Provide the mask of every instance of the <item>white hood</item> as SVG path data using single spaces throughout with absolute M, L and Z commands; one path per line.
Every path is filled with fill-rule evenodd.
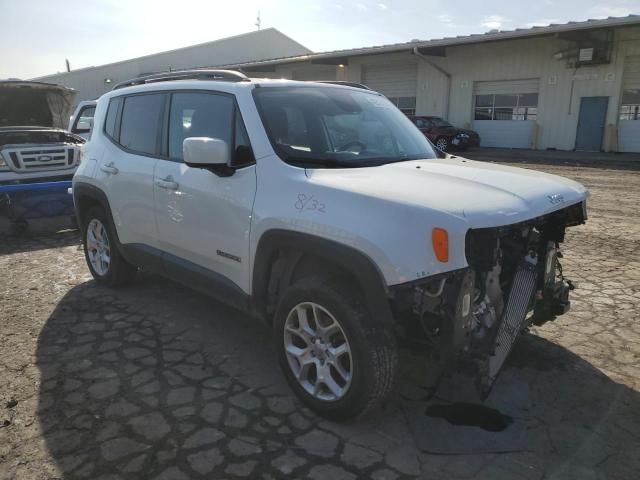
M 399 162 L 376 167 L 345 169 L 320 169 L 307 171 L 311 181 L 329 187 L 407 204 L 420 206 L 452 215 L 465 220 L 470 228 L 492 227 L 511 224 L 537 217 L 582 201 L 587 198 L 588 193 L 582 185 L 566 178 L 530 170 L 456 158 Z

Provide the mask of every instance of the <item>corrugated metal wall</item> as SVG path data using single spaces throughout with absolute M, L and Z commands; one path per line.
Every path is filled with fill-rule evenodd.
M 336 80 L 336 68 L 338 68 L 334 66 L 314 65 L 309 66 L 317 68 L 311 68 L 296 70 L 293 71 L 293 79 L 298 80 L 304 81 L 325 80 Z
M 497 81 L 538 78 L 539 84 L 537 149 L 551 148 L 573 150 L 575 143 L 580 101 L 582 97 L 597 96 L 606 96 L 610 99 L 606 123 L 614 133 L 618 128 L 618 139 L 628 143 L 627 132 L 631 127 L 627 125 L 618 125 L 618 116 L 624 59 L 631 55 L 640 55 L 640 27 L 628 27 L 615 30 L 612 60 L 610 64 L 575 69 L 567 67 L 566 61 L 557 61 L 553 54 L 567 48 L 569 43 L 553 37 L 544 37 L 447 48 L 447 57 L 429 57 L 431 61 L 451 75 L 449 109 L 449 121 L 458 126 L 472 125 L 473 119 L 473 84 L 479 81 Z M 447 109 L 433 99 L 446 98 L 448 83 L 442 73 L 424 62 L 419 64 L 418 114 L 440 114 Z M 616 151 L 615 137 L 608 147 Z M 640 151 L 634 146 L 632 151 Z
M 364 65 L 363 83 L 370 88 L 383 94 L 388 97 L 416 97 L 417 87 L 417 68 L 416 64 L 399 63 L 401 64 L 371 65 Z

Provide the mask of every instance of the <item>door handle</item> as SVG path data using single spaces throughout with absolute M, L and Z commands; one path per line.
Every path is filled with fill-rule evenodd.
M 114 166 L 114 162 L 110 162 L 110 163 L 100 166 L 100 170 L 106 173 L 115 175 L 120 171 Z
M 169 190 L 177 190 L 179 186 L 179 184 L 172 179 L 174 178 L 170 175 L 162 179 L 157 179 L 155 183 L 161 188 Z

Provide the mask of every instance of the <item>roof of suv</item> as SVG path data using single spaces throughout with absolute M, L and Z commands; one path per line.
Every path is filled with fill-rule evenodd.
M 246 89 L 252 89 L 258 86 L 267 87 L 290 86 L 312 86 L 327 88 L 336 88 L 361 91 L 375 95 L 382 95 L 372 90 L 363 88 L 339 84 L 328 84 L 325 82 L 301 81 L 281 79 L 273 79 L 253 78 L 246 82 L 234 82 L 215 80 L 175 80 L 123 87 L 117 90 L 113 90 L 105 94 L 100 98 L 109 98 L 127 94 L 140 93 L 150 91 L 177 90 L 215 90 L 230 93 L 234 93 Z
M 151 89 L 158 90 L 174 89 L 178 83 L 181 88 L 189 88 L 204 89 L 211 88 L 214 83 L 215 89 L 219 89 L 222 84 L 225 90 L 233 90 L 243 88 L 253 88 L 258 85 L 268 86 L 293 85 L 307 85 L 311 83 L 315 85 L 336 86 L 341 88 L 358 89 L 371 91 L 367 86 L 353 82 L 339 81 L 326 81 L 320 80 L 316 82 L 290 80 L 282 79 L 250 78 L 239 71 L 225 70 L 197 69 L 162 73 L 139 77 L 116 84 L 108 96 L 114 96 L 113 92 L 124 90 L 129 93 Z

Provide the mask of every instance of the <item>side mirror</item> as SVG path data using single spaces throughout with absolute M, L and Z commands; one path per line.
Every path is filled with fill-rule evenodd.
M 88 133 L 90 132 L 93 125 L 93 120 L 86 120 L 80 119 L 76 124 L 75 128 L 73 128 L 72 133 Z
M 203 167 L 221 165 L 229 165 L 230 157 L 229 147 L 226 141 L 219 139 L 204 137 L 190 137 L 183 140 L 183 155 L 184 161 L 187 165 L 195 167 Z

